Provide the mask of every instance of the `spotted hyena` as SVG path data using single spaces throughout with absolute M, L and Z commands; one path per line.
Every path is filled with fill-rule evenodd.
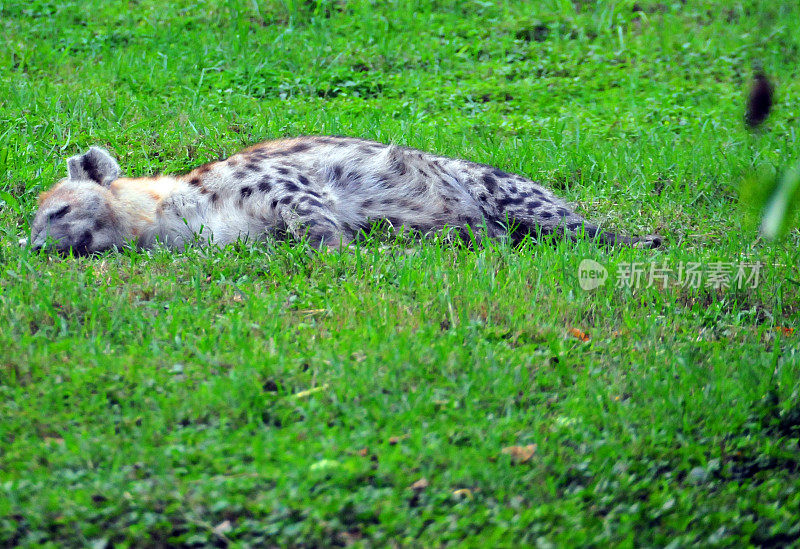
M 594 239 L 605 245 L 621 244 L 655 248 L 661 244 L 658 236 L 626 237 L 607 232 L 580 216 L 548 189 L 524 177 L 490 166 L 356 138 L 319 136 L 271 141 L 252 146 L 223 161 L 208 163 L 184 175 L 122 178 L 120 167 L 106 150 L 96 147 L 67 161 L 68 177 L 40 196 L 39 209 L 31 226 L 31 246 L 38 249 L 50 241 L 57 250 L 85 254 L 133 243 L 147 249 L 159 243 L 178 250 L 191 243 L 226 245 L 241 238 L 258 239 L 272 233 L 306 237 L 314 247 L 337 247 L 346 244 L 374 222 L 383 219 L 396 229 L 403 227 L 426 233 L 448 227 L 464 231 L 470 229 L 490 237 L 553 234 Z

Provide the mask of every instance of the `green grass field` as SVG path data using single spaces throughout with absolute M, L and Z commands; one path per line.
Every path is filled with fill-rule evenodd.
M 361 1 L 27 1 L 0 2 L 0 271 L 0 546 L 307 546 L 356 545 L 719 546 L 800 544 L 800 235 L 796 230 L 779 242 L 764 242 L 737 203 L 739 184 L 762 170 L 779 170 L 800 160 L 799 5 L 788 2 L 621 2 Z M 486 242 L 474 249 L 442 239 L 389 241 L 376 237 L 342 253 L 312 254 L 303 242 L 242 243 L 226 249 L 111 253 L 79 259 L 40 255 L 15 244 L 28 230 L 38 194 L 66 175 L 65 158 L 98 144 L 114 152 L 128 176 L 181 172 L 267 138 L 328 133 L 363 137 L 475 160 L 524 174 L 552 186 L 588 216 L 624 233 L 660 233 L 667 239 L 663 250 L 601 249 L 589 242 L 544 245 Z M 775 108 L 764 129 L 751 135 L 741 121 L 754 64 L 761 63 L 778 86 Z M 712 270 L 762 263 L 758 282 L 713 284 Z M 589 258 L 608 268 L 609 280 L 593 292 L 580 289 L 579 263 Z M 697 263 L 701 284 L 679 284 L 680 268 Z M 631 265 L 646 271 L 638 284 L 616 286 Z M 650 266 L 670 272 L 668 283 L 647 284 Z

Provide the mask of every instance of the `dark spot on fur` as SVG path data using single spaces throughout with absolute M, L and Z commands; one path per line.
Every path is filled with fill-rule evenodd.
M 294 154 L 303 152 L 309 150 L 311 147 L 311 145 L 307 143 L 297 143 L 285 149 L 281 150 L 274 151 L 273 154 L 275 156 L 288 156 Z
M 219 195 L 215 192 L 211 194 L 210 199 L 210 200 L 212 204 L 216 204 L 217 203 L 219 199 Z
M 277 208 L 278 204 L 278 200 L 273 200 L 270 205 L 273 210 Z
M 360 150 L 364 153 L 368 155 L 371 155 L 376 153 L 379 149 L 375 144 L 371 144 L 367 143 L 368 144 L 363 144 L 360 146 Z
M 190 179 L 188 183 L 193 186 L 200 186 L 201 184 L 201 179 L 198 177 L 194 177 Z
M 537 209 L 541 207 L 542 206 L 542 202 L 540 201 L 533 201 L 529 203 L 528 206 L 531 209 Z
M 483 181 L 489 193 L 492 194 L 496 191 L 497 183 L 496 179 L 492 175 L 488 174 L 484 174 Z
M 337 164 L 332 167 L 332 168 L 334 179 L 338 181 L 342 178 L 343 169 L 342 165 L 338 164 Z
M 104 220 L 99 218 L 95 220 L 93 227 L 94 231 L 101 231 L 105 228 L 106 224 Z
M 444 171 L 437 161 L 433 161 L 433 162 L 429 164 L 431 170 L 434 176 L 443 177 Z M 444 183 L 449 184 L 449 181 L 444 177 Z
M 283 182 L 285 187 L 285 190 L 290 193 L 296 193 L 300 190 L 298 186 L 293 182 L 284 180 Z
M 549 211 L 543 211 L 538 214 L 538 216 L 544 219 L 549 219 L 553 217 L 553 213 Z
M 252 194 L 253 190 L 251 186 L 245 186 L 240 189 L 240 194 L 242 198 L 244 198 L 248 197 Z
M 255 163 L 250 162 L 245 165 L 245 169 L 250 171 L 253 172 L 259 171 L 260 169 L 259 165 Z
M 407 166 L 404 160 L 404 154 L 402 150 L 394 149 L 391 154 L 391 171 L 396 174 L 403 175 L 407 172 Z
M 356 172 L 352 171 L 346 174 L 346 178 L 349 179 L 350 184 L 356 184 L 360 183 L 364 174 L 361 172 Z
M 404 199 L 399 199 L 395 201 L 396 207 L 405 209 L 413 211 L 418 211 L 418 205 L 410 200 Z
M 306 151 L 312 147 L 307 143 L 297 143 L 288 149 L 287 152 L 290 154 L 298 153 Z
M 278 166 L 277 168 L 276 166 L 276 171 L 281 175 L 288 175 L 290 171 L 287 167 L 283 166 Z
M 523 199 L 516 197 L 510 196 L 506 196 L 497 201 L 497 206 L 501 208 L 510 205 L 517 205 L 522 203 Z
M 503 171 L 498 169 L 493 169 L 491 173 L 497 178 L 500 179 L 504 179 L 512 177 L 511 175 L 506 172 Z
M 258 190 L 265 193 L 271 190 L 272 184 L 271 178 L 269 176 L 265 176 L 258 182 Z
M 240 169 L 241 170 L 237 170 L 233 173 L 233 177 L 238 180 L 241 180 L 246 178 L 248 174 L 248 172 Z
M 557 210 L 557 214 L 562 217 L 566 217 L 570 215 L 570 212 L 567 210 L 563 208 L 558 208 Z
M 307 196 L 302 196 L 299 200 L 300 203 L 313 207 L 320 208 L 324 208 L 324 205 L 320 202 L 319 201 L 314 199 Z
M 301 174 L 299 174 L 298 177 L 300 184 L 304 186 L 308 186 L 310 183 L 307 177 Z
M 292 201 L 292 197 L 290 196 L 285 196 L 279 200 L 278 203 L 282 205 L 286 205 L 291 203 Z

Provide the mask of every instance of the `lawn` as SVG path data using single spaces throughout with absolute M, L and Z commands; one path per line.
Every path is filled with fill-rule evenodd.
M 14 1 L 0 6 L 0 254 L 0 546 L 248 546 L 415 545 L 520 546 L 800 545 L 800 234 L 796 229 L 780 241 L 764 241 L 737 199 L 741 182 L 800 162 L 799 6 L 789 2 L 391 1 Z M 67 174 L 64 159 L 97 144 L 114 152 L 127 176 L 182 172 L 261 140 L 303 134 L 344 134 L 400 144 L 495 165 L 548 184 L 589 217 L 626 234 L 658 233 L 666 237 L 663 250 L 602 249 L 590 242 L 512 245 L 501 240 L 468 247 L 445 237 L 422 240 L 374 235 L 350 251 L 311 254 L 305 242 L 271 241 L 181 253 L 130 250 L 82 258 L 49 256 L 18 247 L 35 210 L 37 194 Z M 742 120 L 754 65 L 761 64 L 777 85 L 774 111 L 762 129 L 749 133 Z M 589 258 L 609 273 L 604 285 L 587 291 L 579 266 Z

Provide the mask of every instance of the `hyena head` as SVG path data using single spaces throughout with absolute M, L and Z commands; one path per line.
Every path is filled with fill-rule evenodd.
M 120 167 L 106 150 L 92 146 L 87 153 L 69 158 L 67 162 L 68 176 L 39 197 L 39 207 L 31 226 L 31 247 L 37 249 L 52 245 L 59 253 L 71 250 L 76 254 L 83 255 L 108 249 L 114 246 L 122 246 L 125 242 L 121 222 L 112 205 L 113 196 L 107 187 L 120 176 Z

